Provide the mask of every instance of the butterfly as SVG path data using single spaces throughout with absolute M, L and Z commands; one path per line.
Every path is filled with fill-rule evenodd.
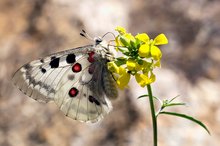
M 113 99 L 117 97 L 118 93 L 115 81 L 111 73 L 107 68 L 107 63 L 113 59 L 114 57 L 109 46 L 102 38 L 96 38 L 94 44 L 76 48 L 52 54 L 44 58 L 32 61 L 24 65 L 16 71 L 12 79 L 13 83 L 26 95 L 40 102 L 46 103 L 53 100 L 59 108 L 66 116 L 79 121 L 95 123 L 100 120 L 109 113 L 112 108 L 111 101 L 108 99 Z M 86 35 L 81 33 L 82 37 Z

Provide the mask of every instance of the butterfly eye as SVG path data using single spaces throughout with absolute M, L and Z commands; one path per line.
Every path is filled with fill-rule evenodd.
M 95 41 L 96 46 L 97 45 L 101 43 L 103 40 L 99 37 L 98 37 L 94 39 Z

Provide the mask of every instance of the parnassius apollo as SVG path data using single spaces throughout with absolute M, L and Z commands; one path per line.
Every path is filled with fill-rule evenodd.
M 107 70 L 107 64 L 113 57 L 109 47 L 106 42 L 99 38 L 95 40 L 95 44 L 72 49 L 56 53 L 40 59 L 32 61 L 26 64 L 16 71 L 13 77 L 13 82 L 23 93 L 32 98 L 40 102 L 46 103 L 53 100 L 56 104 L 65 115 L 73 119 L 86 122 L 96 122 L 103 118 L 111 109 L 111 103 L 109 99 L 114 98 L 118 96 L 116 85 L 111 73 Z

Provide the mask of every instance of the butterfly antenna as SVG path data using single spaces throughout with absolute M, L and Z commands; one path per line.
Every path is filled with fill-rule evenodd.
M 80 35 L 92 41 L 93 41 L 92 37 L 90 35 L 89 36 L 87 32 L 86 34 L 86 31 L 82 29 L 81 31 L 83 32 L 80 32 Z
M 105 33 L 102 37 L 102 40 L 106 35 L 111 34 L 114 38 L 114 40 L 112 40 L 108 41 L 108 46 L 114 46 L 115 48 L 115 46 L 110 44 L 111 42 L 115 42 L 114 41 L 116 37 L 115 37 L 114 33 L 110 32 Z
M 115 33 L 109 32 L 105 33 L 102 37 L 103 39 L 106 35 L 111 34 L 114 38 L 115 39 L 116 38 L 114 34 Z

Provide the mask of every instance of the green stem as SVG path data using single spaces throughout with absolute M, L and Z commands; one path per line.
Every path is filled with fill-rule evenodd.
M 153 129 L 153 138 L 154 146 L 157 146 L 157 119 L 156 118 L 154 105 L 152 92 L 150 84 L 148 85 L 147 86 L 148 93 L 149 97 L 149 100 L 151 112 L 152 121 Z

